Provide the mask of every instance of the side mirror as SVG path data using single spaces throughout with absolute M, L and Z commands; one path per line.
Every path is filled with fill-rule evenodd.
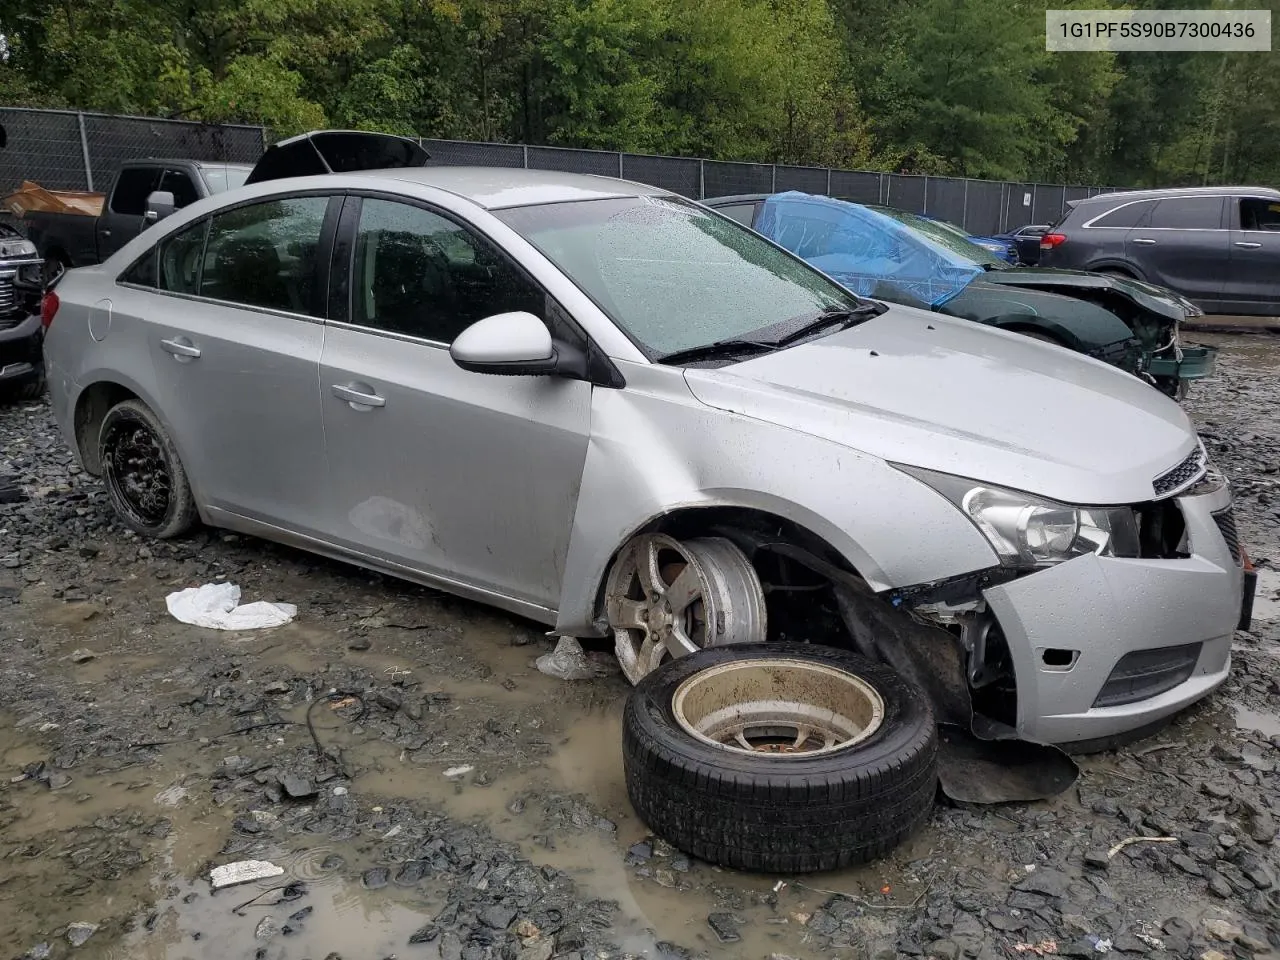
M 488 316 L 474 323 L 455 338 L 450 348 L 450 354 L 455 363 L 465 371 L 503 375 L 548 375 L 558 371 L 558 351 L 545 324 L 529 312 L 510 312 Z
M 145 223 L 153 223 L 174 213 L 176 208 L 174 194 L 169 191 L 154 191 L 147 198 L 144 216 Z

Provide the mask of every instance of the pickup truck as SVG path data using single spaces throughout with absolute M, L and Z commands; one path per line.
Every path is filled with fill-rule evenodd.
M 125 162 L 116 176 L 99 216 L 28 209 L 22 216 L 28 239 L 34 242 L 44 261 L 46 276 L 64 269 L 100 263 L 155 221 L 195 201 L 242 185 L 253 168 L 247 165 L 186 160 L 147 159 Z

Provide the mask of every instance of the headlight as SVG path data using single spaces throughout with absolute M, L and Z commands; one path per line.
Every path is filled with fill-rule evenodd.
M 37 255 L 37 248 L 33 242 L 23 239 L 16 240 L 0 240 L 0 258 L 25 258 Z
M 1005 567 L 1032 568 L 1054 564 L 1089 553 L 1107 556 L 1138 556 L 1138 529 L 1136 517 L 1131 507 L 1082 507 L 1058 503 L 1021 492 L 969 479 L 902 465 L 894 465 L 940 493 L 954 504 L 967 516 L 990 543 Z

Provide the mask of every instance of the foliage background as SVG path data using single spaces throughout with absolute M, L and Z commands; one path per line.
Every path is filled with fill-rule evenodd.
M 1099 0 L 4 0 L 0 10 L 0 106 L 46 106 L 268 125 L 279 136 L 323 126 L 355 127 L 430 137 L 491 140 L 1006 179 L 1129 185 L 1280 181 L 1280 53 L 1047 53 L 1044 48 L 1044 9 L 1101 6 Z M 1280 0 L 1241 0 L 1240 6 L 1277 9 Z M 1139 0 L 1126 6 L 1152 8 L 1176 5 Z

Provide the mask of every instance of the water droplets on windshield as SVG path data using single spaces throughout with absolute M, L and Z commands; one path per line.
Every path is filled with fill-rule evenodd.
M 660 355 L 742 335 L 778 321 L 835 307 L 856 307 L 856 300 L 836 285 L 741 226 L 680 200 L 663 197 L 637 197 L 521 208 L 499 214 L 560 267 L 624 329 L 651 351 Z

